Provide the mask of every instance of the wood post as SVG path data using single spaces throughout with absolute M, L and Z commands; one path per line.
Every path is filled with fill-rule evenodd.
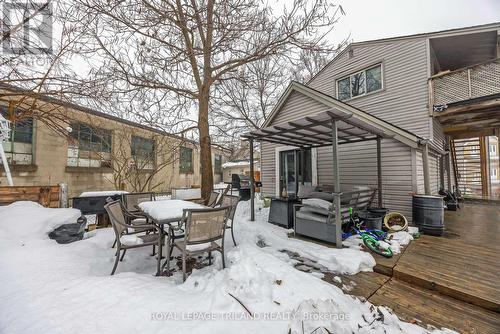
M 254 159 L 253 154 L 254 146 L 253 139 L 249 139 L 250 157 L 250 193 L 251 197 L 250 201 L 251 201 L 250 205 L 251 207 L 251 214 L 250 221 L 254 221 L 255 219 L 254 197 L 255 193 L 255 189 L 254 170 Z
M 339 160 L 338 147 L 338 138 L 337 123 L 335 119 L 332 119 L 332 142 L 333 164 L 334 190 L 334 200 L 335 214 L 336 248 L 342 248 L 342 234 L 341 209 L 340 207 L 341 203 L 340 196 L 341 198 L 340 185 L 340 176 L 338 158 Z
M 383 196 L 382 191 L 382 164 L 381 143 L 381 138 L 382 137 L 378 136 L 376 141 L 378 142 L 376 143 L 377 149 L 377 176 L 378 196 L 378 207 L 381 208 L 383 207 L 383 203 L 382 196 Z

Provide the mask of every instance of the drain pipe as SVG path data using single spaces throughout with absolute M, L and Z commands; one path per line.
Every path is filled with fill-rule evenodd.
M 430 178 L 429 157 L 429 141 L 428 139 L 424 139 L 419 141 L 419 144 L 423 146 L 422 157 L 423 165 L 424 183 L 424 187 L 425 195 L 431 195 L 430 182 Z

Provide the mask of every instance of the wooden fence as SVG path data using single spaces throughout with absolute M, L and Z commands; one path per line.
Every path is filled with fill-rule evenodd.
M 37 202 L 46 207 L 55 208 L 60 207 L 60 193 L 61 187 L 57 185 L 58 186 L 12 186 L 14 187 L 4 186 L 0 187 L 0 205 L 7 205 L 17 201 L 32 201 Z

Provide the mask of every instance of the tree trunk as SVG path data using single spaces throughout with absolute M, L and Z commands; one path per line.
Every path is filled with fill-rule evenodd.
M 213 174 L 212 170 L 211 147 L 211 143 L 209 131 L 208 111 L 209 109 L 209 92 L 204 92 L 200 94 L 199 103 L 199 113 L 198 122 L 199 136 L 200 152 L 201 174 L 201 194 L 204 199 L 209 197 L 210 193 L 213 189 Z

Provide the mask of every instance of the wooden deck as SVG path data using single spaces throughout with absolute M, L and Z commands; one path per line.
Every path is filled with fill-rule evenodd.
M 453 298 L 440 293 L 422 288 L 403 282 L 393 279 L 391 279 L 379 289 L 368 300 L 375 305 L 382 305 L 391 308 L 401 318 L 424 326 L 431 325 L 440 328 L 445 327 L 462 333 L 479 334 L 496 334 L 500 333 L 500 315 L 494 312 Z
M 500 313 L 500 257 L 500 208 L 491 206 L 477 205 L 466 205 L 462 210 L 455 212 L 446 212 L 446 232 L 444 237 L 423 236 L 410 244 L 393 269 L 393 277 L 424 288 L 438 291 L 452 297 Z
M 373 272 L 357 274 L 353 276 L 339 275 L 341 283 L 334 279 L 332 275 L 326 275 L 323 279 L 342 288 L 344 292 L 367 300 L 376 305 L 388 306 L 402 319 L 418 323 L 424 326 L 431 325 L 439 328 L 444 327 L 464 333 L 500 333 L 500 206 L 473 204 L 464 204 L 462 210 L 455 212 L 446 212 L 445 217 L 446 231 L 443 237 L 422 236 L 413 242 L 400 254 L 388 259 L 375 255 L 376 265 Z

